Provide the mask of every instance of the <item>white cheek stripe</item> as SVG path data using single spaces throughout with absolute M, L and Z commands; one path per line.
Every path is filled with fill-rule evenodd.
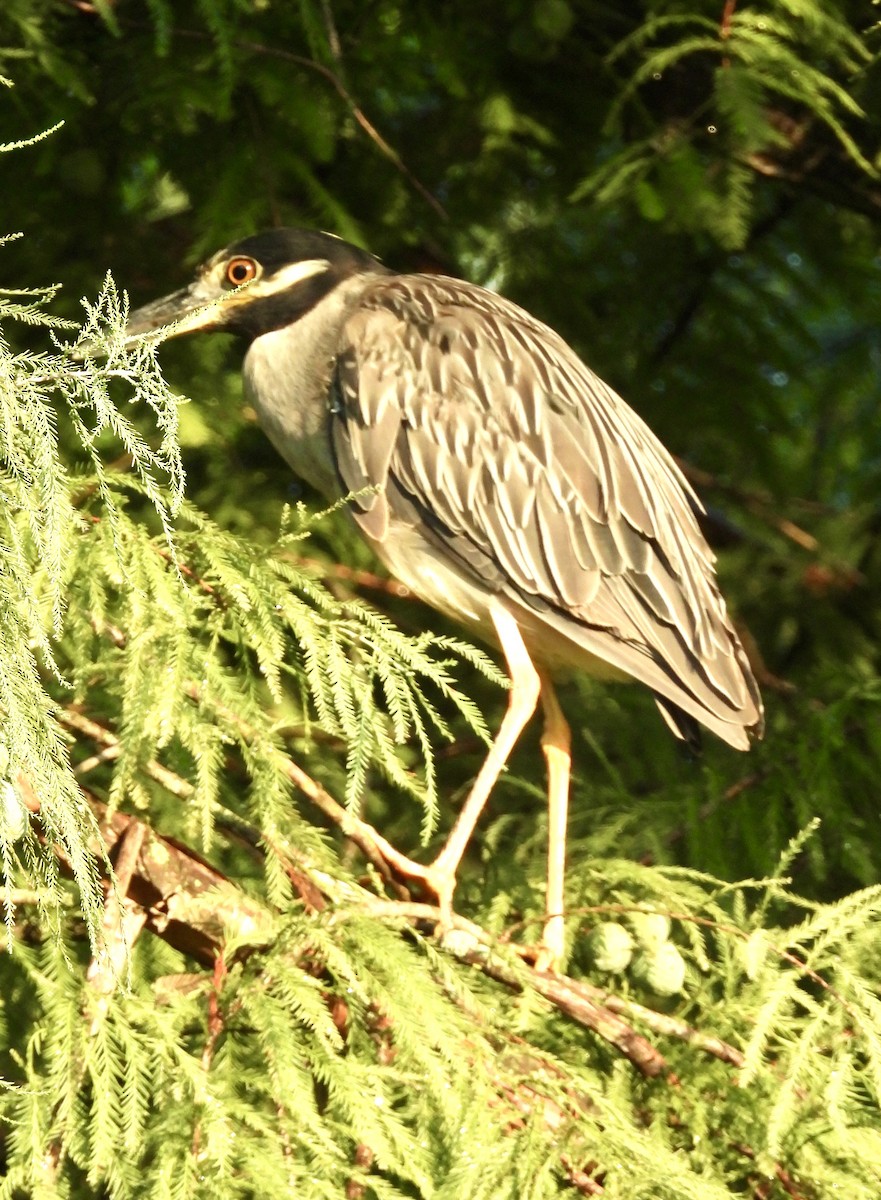
M 330 261 L 323 258 L 292 263 L 284 267 L 271 277 L 259 279 L 248 285 L 243 293 L 243 300 L 260 296 L 267 296 L 285 291 L 313 276 L 324 272 L 330 268 Z

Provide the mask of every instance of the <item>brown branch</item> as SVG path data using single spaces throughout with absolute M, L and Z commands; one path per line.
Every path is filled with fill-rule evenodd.
M 214 962 L 208 1000 L 206 1023 L 206 1037 L 199 1063 L 206 1076 L 210 1073 L 219 1039 L 223 1033 L 225 1025 L 224 1015 L 221 1003 L 221 995 L 227 972 L 227 964 L 222 952 L 219 952 Z M 196 1117 L 191 1140 L 191 1153 L 194 1160 L 198 1160 L 200 1152 L 202 1135 L 202 1117 L 201 1113 Z
M 590 1096 L 573 1088 L 558 1064 L 537 1052 L 534 1047 L 515 1035 L 505 1034 L 501 1049 L 510 1045 L 511 1052 L 499 1055 L 501 1069 L 496 1071 L 493 1063 L 489 1065 L 491 1081 L 501 1099 L 519 1115 L 511 1123 L 512 1128 L 523 1129 L 537 1117 L 546 1131 L 557 1141 L 566 1127 L 579 1122 L 586 1116 L 599 1114 L 597 1108 Z M 594 1159 L 576 1166 L 567 1154 L 560 1154 L 560 1164 L 573 1186 L 584 1195 L 604 1195 L 603 1185 L 595 1177 L 599 1172 L 599 1165 Z M 548 1078 L 560 1082 L 567 1104 L 562 1103 L 559 1093 L 553 1098 L 545 1089 Z M 505 1074 L 505 1068 L 512 1069 L 517 1079 L 513 1084 Z M 487 1071 L 485 1060 L 479 1064 L 481 1070 Z
M 605 1190 L 603 1186 L 592 1178 L 585 1169 L 575 1167 L 566 1155 L 561 1155 L 561 1163 L 572 1185 L 584 1195 L 601 1196 L 605 1194 Z
M 144 927 L 213 970 L 202 1064 L 208 1070 L 225 1023 L 219 1000 L 226 967 L 222 954 L 223 939 L 230 934 L 244 947 L 261 948 L 272 938 L 271 915 L 191 851 L 158 834 L 142 822 L 118 812 L 112 813 L 92 796 L 86 796 L 98 819 L 106 854 L 116 854 L 119 894 L 138 911 Z M 662 1055 L 617 1014 L 625 1011 L 666 1035 L 676 1037 L 737 1067 L 743 1063 L 740 1053 L 720 1040 L 689 1027 L 686 1023 L 601 991 L 584 982 L 532 971 L 527 977 L 531 986 L 565 1014 L 589 1028 L 624 1055 L 647 1077 L 659 1077 L 668 1067 Z M 592 1108 L 589 1097 L 570 1093 L 571 1111 L 527 1081 L 511 1084 L 499 1071 L 497 1091 L 525 1120 L 537 1118 L 551 1135 Z M 455 917 L 454 927 L 469 934 L 471 950 L 447 943 L 457 957 L 480 967 L 490 977 L 517 991 L 525 985 L 510 968 L 486 955 L 491 936 L 471 922 Z M 437 921 L 440 911 L 432 906 L 381 902 L 366 894 L 356 908 L 380 919 Z M 604 1187 L 596 1178 L 598 1164 L 592 1161 L 578 1166 L 565 1157 L 560 1162 L 572 1186 L 586 1196 L 603 1195 Z M 774 1163 L 774 1175 L 791 1200 L 807 1200 L 783 1164 Z M 39 802 L 22 778 L 17 782 L 31 811 L 39 812 Z M 165 982 L 173 990 L 193 987 L 193 976 Z M 756 1156 L 749 1146 L 738 1145 L 737 1150 L 748 1158 Z M 71 871 L 59 847 L 54 847 L 64 870 Z M 369 1167 L 367 1146 L 358 1166 Z M 668 1073 L 666 1082 L 677 1087 L 680 1081 Z M 539 1063 L 537 1074 L 547 1074 L 547 1066 Z M 352 1179 L 351 1196 L 357 1197 L 357 1186 Z M 672 914 L 677 919 L 691 919 L 688 914 Z
M 378 131 L 349 92 L 338 75 L 322 64 L 310 59 L 279 48 L 243 40 L 232 42 L 237 48 L 290 62 L 318 73 L 332 85 L 346 105 L 357 122 L 382 153 L 408 181 L 442 220 L 449 221 L 449 216 L 444 207 L 407 167 L 400 156 Z M 203 36 L 200 32 L 177 29 L 173 32 L 186 36 Z
M 96 817 L 103 845 L 90 847 L 100 862 L 113 855 L 133 826 L 141 826 L 141 831 L 125 853 L 125 870 L 129 875 L 125 897 L 143 910 L 145 927 L 170 945 L 205 965 L 214 965 L 224 931 L 230 932 L 239 943 L 256 946 L 263 944 L 270 938 L 268 911 L 245 895 L 222 874 L 193 851 L 159 834 L 135 818 L 109 808 L 90 794 L 84 793 Z M 39 814 L 40 802 L 26 779 L 20 775 L 17 782 L 29 811 Z M 72 869 L 61 847 L 53 847 L 65 874 L 73 878 Z
M 644 1076 L 653 1077 L 660 1075 L 668 1066 L 664 1057 L 647 1039 L 638 1033 L 607 1005 L 597 1004 L 592 992 L 598 992 L 572 979 L 535 971 L 530 980 L 537 991 L 550 1001 L 562 1012 L 591 1029 L 630 1060 Z M 494 970 L 485 968 L 491 978 L 500 978 Z
M 95 764 L 106 756 L 117 757 L 121 751 L 121 743 L 113 732 L 70 706 L 56 713 L 60 723 L 104 746 L 104 751 L 75 768 L 75 774 L 82 774 L 86 764 Z M 324 899 L 307 872 L 305 861 L 287 844 L 272 843 L 272 850 L 283 864 L 286 872 L 303 902 L 309 909 L 318 910 L 324 907 Z M 155 760 L 148 760 L 140 765 L 145 774 L 177 798 L 186 801 L 193 797 L 195 789 L 191 783 Z M 255 850 L 259 849 L 259 842 L 267 843 L 266 835 L 260 836 L 250 830 L 245 823 L 234 818 L 231 813 L 216 817 L 216 825 L 227 835 Z
M 595 992 L 606 1008 L 614 1013 L 627 1015 L 636 1018 L 657 1033 L 683 1042 L 732 1066 L 739 1068 L 744 1065 L 745 1057 L 740 1050 L 716 1036 L 695 1028 L 679 1018 L 646 1007 L 638 1003 L 597 988 L 580 980 L 578 985 L 591 993 Z
M 791 1197 L 791 1200 L 809 1200 L 809 1196 L 793 1178 L 791 1174 L 779 1163 L 773 1163 L 774 1176 L 780 1184 L 787 1196 Z M 767 1178 L 763 1178 L 757 1185 L 754 1193 L 756 1200 L 770 1200 L 771 1193 L 768 1183 Z M 751 1161 L 755 1161 L 757 1157 L 756 1152 L 749 1146 L 743 1143 L 731 1143 L 733 1149 Z
M 75 774 L 81 774 L 97 765 L 97 759 L 118 758 L 122 748 L 118 737 L 108 729 L 88 717 L 72 706 L 58 710 L 56 716 L 58 721 L 67 728 L 87 737 L 105 748 L 101 755 L 97 755 L 81 764 L 75 770 Z M 155 760 L 148 760 L 141 765 L 144 772 L 166 790 L 181 800 L 190 800 L 196 790 L 193 785 Z
M 403 897 L 410 895 L 405 888 L 395 883 L 389 867 L 407 865 L 407 859 L 370 825 L 349 812 L 289 757 L 270 744 L 269 750 L 278 767 L 302 794 L 308 799 L 357 846 L 383 879 Z M 118 753 L 119 742 L 115 734 L 87 717 L 71 705 L 58 712 L 59 722 Z M 154 760 L 148 760 L 141 768 L 155 781 L 181 799 L 189 799 L 194 793 L 193 785 Z M 215 713 L 238 730 L 245 741 L 254 742 L 258 732 L 225 706 L 212 701 L 210 706 Z M 185 686 L 186 694 L 198 705 L 207 703 L 200 684 L 190 681 Z
M 227 608 L 227 603 L 224 597 L 218 594 L 217 589 L 202 578 L 185 563 L 175 561 L 169 551 L 154 543 L 151 543 L 153 550 L 165 561 L 184 576 L 192 581 L 203 591 L 214 599 L 219 609 Z
M 646 1076 L 653 1077 L 662 1073 L 666 1066 L 663 1056 L 617 1014 L 597 1002 L 600 990 L 586 988 L 578 981 L 545 972 L 532 971 L 529 977 L 530 985 L 564 1014 L 593 1031 L 625 1056 Z M 474 923 L 453 915 L 453 930 L 466 935 L 464 939 L 448 932 L 441 943 L 445 949 L 461 960 L 478 967 L 489 977 L 515 991 L 522 990 L 523 982 L 508 965 L 488 952 L 494 944 L 494 939 Z M 395 920 L 425 921 L 437 926 L 441 918 L 440 908 L 427 904 L 368 901 L 365 907 L 370 914 Z
M 696 262 L 693 275 L 694 282 L 689 294 L 666 330 L 647 357 L 647 367 L 654 369 L 670 354 L 673 348 L 689 330 L 704 302 L 714 275 L 728 262 L 728 254 L 717 252 L 705 254 Z M 787 216 L 794 204 L 792 199 L 786 195 L 769 214 L 757 222 L 750 232 L 742 252 L 750 251 L 764 238 Z
M 732 20 L 736 6 L 737 0 L 725 0 L 723 11 L 720 23 L 720 36 L 724 41 L 730 37 Z
M 354 1157 L 354 1166 L 362 1171 L 368 1171 L 373 1165 L 375 1155 L 371 1148 L 365 1144 L 359 1143 L 355 1148 Z M 366 1187 L 353 1178 L 349 1178 L 346 1182 L 344 1192 L 345 1200 L 361 1200 L 366 1194 Z
M 800 188 L 841 208 L 863 214 L 876 222 L 881 218 L 881 189 L 876 175 L 869 175 L 861 164 L 855 163 L 849 152 L 837 141 L 822 140 L 829 130 L 811 116 L 794 114 L 778 109 L 769 109 L 766 114 L 770 123 L 780 135 L 779 144 L 744 156 L 742 161 L 759 175 Z M 870 158 L 877 152 L 874 146 L 867 154 Z
M 126 828 L 117 844 L 117 851 L 114 869 L 116 886 L 120 895 L 124 897 L 127 895 L 146 834 L 146 828 L 142 822 L 133 819 Z
M 328 40 L 328 45 L 332 56 L 340 68 L 342 68 L 342 51 L 340 39 L 329 0 L 321 0 L 322 16 Z
M 82 761 L 73 768 L 74 776 L 81 777 L 107 762 L 116 760 L 121 755 L 121 744 L 107 745 L 99 752 Z
M 209 1071 L 225 1022 L 220 1000 L 227 967 L 222 954 L 224 937 L 232 936 L 243 947 L 263 948 L 271 941 L 271 915 L 192 851 L 161 835 L 140 820 L 110 810 L 91 795 L 85 795 L 98 821 L 104 844 L 102 857 L 116 855 L 118 893 L 141 912 L 144 927 L 211 970 L 205 1041 L 202 1054 L 202 1067 Z M 497 1082 L 499 1095 L 527 1119 L 537 1115 L 548 1132 L 554 1133 L 592 1108 L 589 1098 L 570 1091 L 571 1112 L 530 1084 L 522 1083 L 515 1090 L 500 1070 Z M 602 1195 L 603 1187 L 591 1177 L 596 1164 L 575 1165 L 566 1159 L 561 1164 L 573 1185 L 585 1195 Z M 204 976 L 186 975 L 157 980 L 157 996 L 204 987 Z M 386 910 L 398 920 L 415 908 L 420 918 L 427 908 L 436 919 L 438 910 L 423 906 L 387 904 Z M 559 1068 L 530 1051 L 528 1064 L 540 1075 L 559 1074 Z M 23 779 L 18 782 L 30 811 L 39 813 L 40 802 Z M 358 1148 L 355 1164 L 363 1170 L 370 1167 L 370 1149 L 365 1146 Z M 469 922 L 457 918 L 457 924 L 488 941 L 490 936 Z M 358 907 L 385 916 L 372 896 L 364 893 L 366 903 Z M 63 871 L 72 876 L 72 870 L 59 846 L 54 847 Z M 198 1124 L 193 1132 L 196 1148 L 200 1137 Z M 572 1011 L 584 1016 L 583 1007 L 575 1004 Z M 632 1051 L 627 1038 L 616 1039 Z M 357 1197 L 357 1185 L 352 1182 L 351 1196 Z M 557 993 L 563 982 L 551 980 Z

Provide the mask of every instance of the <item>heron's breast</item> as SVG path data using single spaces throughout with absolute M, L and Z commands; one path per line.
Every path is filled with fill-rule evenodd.
M 262 335 L 251 343 L 243 362 L 243 378 L 246 397 L 255 409 L 259 423 L 275 447 L 296 474 L 331 500 L 339 498 L 341 489 L 332 454 L 329 429 L 330 386 L 342 327 L 366 282 L 356 279 L 337 287 L 294 323 Z

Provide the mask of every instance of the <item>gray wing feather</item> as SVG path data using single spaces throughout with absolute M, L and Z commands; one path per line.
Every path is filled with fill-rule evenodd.
M 575 642 L 643 681 L 735 745 L 747 743 L 742 729 L 761 726 L 759 695 L 715 582 L 712 554 L 698 527 L 693 508 L 698 502 L 672 459 L 637 415 L 575 356 L 559 336 L 511 303 L 468 283 L 436 277 L 397 276 L 369 286 L 346 326 L 338 358 L 331 421 L 333 451 L 344 487 L 358 495 L 353 506 L 357 522 L 380 544 L 388 534 L 390 517 L 418 523 L 461 568 L 487 589 L 505 592 Z

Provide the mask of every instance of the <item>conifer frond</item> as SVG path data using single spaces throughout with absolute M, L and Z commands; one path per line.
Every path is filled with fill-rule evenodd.
M 706 77 L 713 81 L 700 103 L 668 117 L 645 138 L 628 137 L 619 150 L 591 171 L 573 193 L 574 201 L 590 197 L 603 204 L 635 200 L 644 217 L 695 230 L 708 230 L 725 249 L 742 248 L 754 216 L 755 169 L 774 172 L 775 152 L 786 164 L 794 119 L 801 139 L 811 124 L 824 129 L 859 170 L 874 179 L 877 168 L 860 147 L 852 127 L 867 117 L 854 92 L 872 58 L 867 45 L 838 10 L 796 0 L 777 0 L 762 11 L 733 7 L 721 21 L 698 13 L 653 14 L 619 43 L 608 57 L 612 66 L 637 60 L 618 90 L 608 116 L 608 130 L 621 131 L 624 114 L 636 110 L 642 127 L 654 124 L 650 107 L 642 107 L 641 96 L 647 88 L 659 89 L 692 59 L 706 62 Z M 680 166 L 689 163 L 690 183 Z M 686 194 L 690 205 L 679 203 Z
M 38 133 L 27 138 L 5 143 L 0 143 L 0 153 L 4 153 L 21 149 L 31 146 L 49 137 L 63 127 L 64 122 L 60 121 Z M 8 80 L 4 81 L 9 84 Z

